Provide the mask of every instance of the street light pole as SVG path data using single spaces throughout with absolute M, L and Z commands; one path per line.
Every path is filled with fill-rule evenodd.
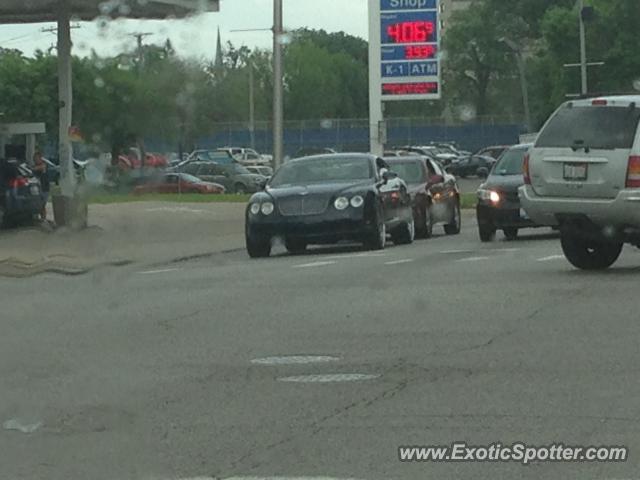
M 503 37 L 498 40 L 503 43 L 512 50 L 516 59 L 517 66 L 519 73 L 523 102 L 524 111 L 527 133 L 532 132 L 532 127 L 530 107 L 528 85 L 524 55 L 520 46 L 512 40 L 508 38 Z
M 255 98 L 254 75 L 254 67 L 252 62 L 250 60 L 249 67 L 249 123 L 250 143 L 250 147 L 255 150 Z
M 587 63 L 586 40 L 586 34 L 585 23 L 583 15 L 584 7 L 584 0 L 579 0 L 579 12 L 580 34 L 581 63 L 581 91 L 582 95 L 588 95 L 588 75 L 587 70 L 588 66 Z
M 274 165 L 277 169 L 281 164 L 283 159 L 283 56 L 282 52 L 283 36 L 283 9 L 282 0 L 273 0 L 274 10 L 273 43 L 273 70 L 274 80 L 273 103 L 273 155 Z

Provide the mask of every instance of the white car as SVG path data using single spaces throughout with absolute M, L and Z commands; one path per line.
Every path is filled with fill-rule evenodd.
M 560 229 L 562 247 L 566 257 L 576 268 L 592 270 L 608 268 L 616 262 L 625 242 L 640 247 L 640 100 L 639 96 L 615 96 L 566 102 L 556 111 L 543 128 L 524 163 L 525 185 L 518 190 L 523 208 L 536 223 Z
M 238 163 L 245 165 L 271 165 L 272 161 L 272 156 L 268 155 L 262 155 L 253 149 L 249 148 L 233 147 L 225 147 L 217 150 L 229 152 Z

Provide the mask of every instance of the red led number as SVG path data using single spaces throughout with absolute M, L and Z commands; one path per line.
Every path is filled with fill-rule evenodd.
M 394 24 L 387 27 L 387 33 L 394 43 L 415 43 L 424 42 L 430 39 L 434 34 L 435 30 L 435 26 L 433 22 L 417 21 L 415 22 L 406 22 Z
M 405 59 L 425 59 L 434 58 L 436 54 L 436 50 L 434 46 L 429 45 L 425 46 L 409 46 L 405 48 Z

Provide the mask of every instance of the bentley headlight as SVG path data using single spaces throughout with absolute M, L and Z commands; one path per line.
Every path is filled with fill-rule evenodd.
M 267 216 L 273 213 L 274 209 L 274 204 L 270 202 L 266 202 L 262 204 L 261 209 L 262 215 L 263 213 L 266 217 Z
M 251 214 L 256 215 L 260 212 L 261 207 L 259 203 L 254 203 L 250 206 L 250 210 Z
M 349 201 L 346 197 L 340 197 L 335 200 L 334 205 L 337 210 L 344 210 L 349 207 L 350 202 Z
M 364 199 L 362 196 L 358 195 L 353 197 L 352 196 L 350 203 L 352 207 L 357 208 L 361 207 L 364 203 Z

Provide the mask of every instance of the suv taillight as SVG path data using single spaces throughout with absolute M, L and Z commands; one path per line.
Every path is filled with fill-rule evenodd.
M 628 167 L 626 182 L 626 188 L 640 188 L 640 156 L 630 156 L 629 160 Z
M 523 166 L 523 170 L 524 180 L 525 185 L 531 185 L 530 168 L 530 155 L 527 153 L 524 158 Z

